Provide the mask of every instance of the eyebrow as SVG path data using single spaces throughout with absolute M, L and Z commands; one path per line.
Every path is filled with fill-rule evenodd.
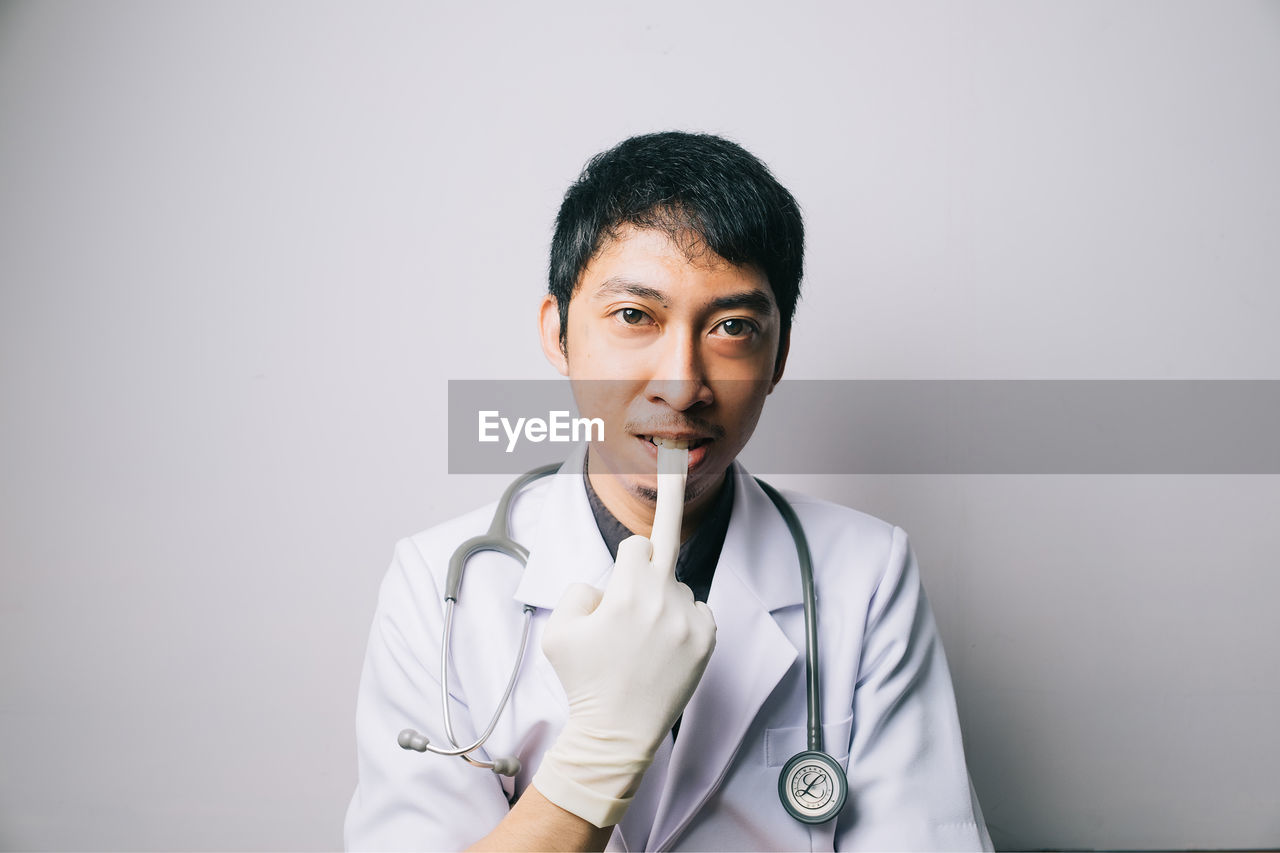
M 635 280 L 621 276 L 613 276 L 603 282 L 596 292 L 597 296 L 627 295 L 656 302 L 668 308 L 666 294 L 659 290 Z M 763 316 L 771 316 L 775 310 L 774 303 L 767 294 L 757 290 L 751 290 L 719 297 L 713 300 L 709 306 L 714 310 L 746 309 Z
M 774 312 L 774 302 L 765 294 L 760 291 L 747 291 L 716 298 L 711 304 L 712 308 L 716 310 L 746 309 L 763 316 L 771 316 Z
M 596 291 L 595 296 L 605 296 L 628 295 L 660 303 L 663 307 L 667 307 L 666 296 L 663 292 L 634 280 L 621 276 L 613 276 L 606 280 Z

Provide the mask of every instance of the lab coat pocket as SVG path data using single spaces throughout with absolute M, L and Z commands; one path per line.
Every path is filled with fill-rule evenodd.
M 790 727 L 766 729 L 764 740 L 765 764 L 770 767 L 780 767 L 795 755 L 807 749 L 807 726 Z M 822 724 L 824 750 L 834 758 L 847 771 L 853 718 L 852 714 L 845 719 Z

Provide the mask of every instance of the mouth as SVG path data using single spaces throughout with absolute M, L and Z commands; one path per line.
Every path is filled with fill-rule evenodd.
M 692 473 L 706 457 L 707 450 L 713 439 L 707 436 L 688 434 L 668 434 L 664 435 L 638 434 L 634 437 L 643 443 L 645 450 L 656 463 L 657 449 L 661 445 L 679 449 L 686 447 L 689 451 L 689 469 Z
M 693 436 L 685 437 L 654 435 L 638 435 L 637 437 L 655 446 L 664 446 L 674 449 L 687 449 L 691 451 L 710 442 L 711 438 L 703 436 Z

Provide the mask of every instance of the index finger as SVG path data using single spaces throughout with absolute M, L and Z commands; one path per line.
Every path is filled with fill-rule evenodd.
M 650 538 L 652 545 L 652 563 L 659 570 L 673 578 L 680 545 L 680 535 L 689 456 L 688 448 L 676 448 L 660 445 L 658 449 L 658 492 L 653 525 Z

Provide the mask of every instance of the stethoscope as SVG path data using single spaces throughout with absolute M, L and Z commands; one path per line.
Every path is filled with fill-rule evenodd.
M 806 824 L 822 824 L 832 819 L 843 809 L 849 791 L 845 771 L 835 759 L 823 751 L 818 670 L 816 608 L 810 551 L 800 522 L 790 504 L 774 488 L 757 478 L 757 482 L 783 517 L 796 546 L 801 572 L 805 626 L 807 705 L 807 749 L 787 760 L 779 776 L 778 791 L 783 806 L 792 817 Z M 523 487 L 560 469 L 559 462 L 529 471 L 512 482 L 502 494 L 487 533 L 462 542 L 451 556 L 444 594 L 445 610 L 440 670 L 444 729 L 452 748 L 438 748 L 413 729 L 404 729 L 397 738 L 401 748 L 462 758 L 470 764 L 511 778 L 520 772 L 521 762 L 513 756 L 486 761 L 472 756 L 489 739 L 512 693 L 525 654 L 534 606 L 526 604 L 523 608 L 523 631 L 517 655 L 500 702 L 483 733 L 472 743 L 459 746 L 453 730 L 450 709 L 448 679 L 452 626 L 466 561 L 481 551 L 495 551 L 517 560 L 522 567 L 527 563 L 529 550 L 510 538 L 508 527 L 509 507 Z

